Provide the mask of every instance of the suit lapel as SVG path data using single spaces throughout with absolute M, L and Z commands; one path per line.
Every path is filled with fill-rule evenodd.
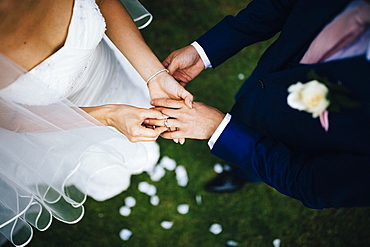
M 272 59 L 270 72 L 279 70 L 289 62 L 298 62 L 312 41 L 324 27 L 328 23 L 338 14 L 339 14 L 350 1 L 350 0 L 304 0 L 299 2 L 298 0 L 279 37 L 274 45 L 275 48 L 270 57 Z M 311 25 L 307 25 L 308 22 Z

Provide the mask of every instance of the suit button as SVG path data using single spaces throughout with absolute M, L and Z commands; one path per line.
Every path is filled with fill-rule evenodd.
M 261 87 L 261 88 L 265 88 L 265 85 L 262 79 L 258 79 L 260 80 L 258 81 Z

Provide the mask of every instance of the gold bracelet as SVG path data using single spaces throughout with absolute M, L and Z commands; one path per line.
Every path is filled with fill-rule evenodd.
M 160 70 L 155 73 L 150 77 L 147 79 L 146 83 L 149 83 L 150 79 L 151 80 L 156 76 L 162 72 L 166 72 L 169 73 L 169 70 L 167 69 L 163 69 L 161 70 Z

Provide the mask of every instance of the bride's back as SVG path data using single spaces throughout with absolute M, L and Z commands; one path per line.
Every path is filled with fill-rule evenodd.
M 67 36 L 68 28 L 71 19 L 74 0 L 0 0 L 0 52 L 19 64 L 26 69 L 30 70 L 63 46 Z

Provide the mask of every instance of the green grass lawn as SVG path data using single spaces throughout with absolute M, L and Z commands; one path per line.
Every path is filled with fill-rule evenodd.
M 298 201 L 281 194 L 265 184 L 247 184 L 239 191 L 229 194 L 213 194 L 203 191 L 203 184 L 215 176 L 212 165 L 223 162 L 210 154 L 206 141 L 189 140 L 182 146 L 169 140 L 160 139 L 161 154 L 176 160 L 177 164 L 186 167 L 190 181 L 185 188 L 178 185 L 173 171 L 168 171 L 161 181 L 152 183 L 146 173 L 132 177 L 132 185 L 129 190 L 116 197 L 104 202 L 96 202 L 90 198 L 86 203 L 86 213 L 82 221 L 74 225 L 68 225 L 55 221 L 47 232 L 36 232 L 30 247 L 63 246 L 89 247 L 94 246 L 172 247 L 178 246 L 201 247 L 225 247 L 228 240 L 234 240 L 241 246 L 263 247 L 272 246 L 273 239 L 280 239 L 282 247 L 295 246 L 322 246 L 329 247 L 370 246 L 370 228 L 369 224 L 370 212 L 369 208 L 316 210 L 306 208 Z M 235 14 L 246 5 L 245 1 L 230 0 L 226 1 L 216 0 L 179 0 L 175 1 L 165 0 L 159 1 L 141 0 L 154 16 L 153 23 L 143 31 L 143 35 L 158 57 L 162 60 L 171 52 L 190 43 L 228 14 Z M 217 68 L 206 70 L 188 86 L 188 90 L 194 94 L 197 101 L 201 101 L 227 112 L 233 104 L 233 96 L 243 82 L 237 76 L 242 73 L 246 78 L 256 65 L 257 59 L 270 42 L 265 42 L 245 49 L 236 56 Z M 160 202 L 158 206 L 151 206 L 148 196 L 138 191 L 138 184 L 141 180 L 156 185 Z M 129 217 L 120 216 L 119 210 L 127 196 L 133 196 L 137 203 Z M 128 241 L 120 240 L 119 233 L 122 228 L 130 229 L 133 234 Z M 214 223 L 219 223 L 224 230 L 216 236 L 208 228 Z M 189 213 L 182 215 L 177 212 L 178 204 L 190 204 Z M 160 226 L 161 221 L 173 221 L 172 229 L 165 229 Z M 201 196 L 202 204 L 196 203 L 196 196 Z

